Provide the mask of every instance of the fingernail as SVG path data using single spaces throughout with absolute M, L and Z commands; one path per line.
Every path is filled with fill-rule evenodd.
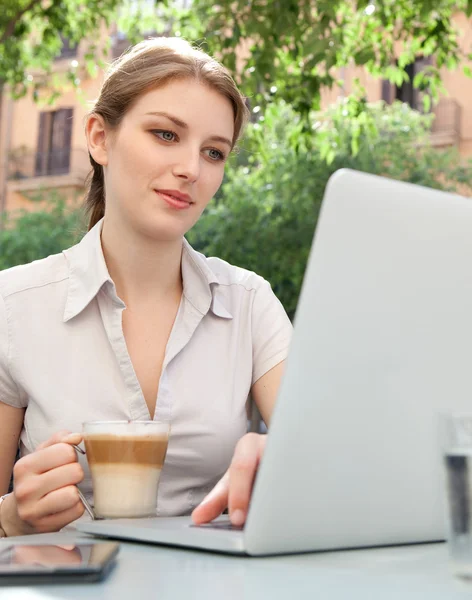
M 240 526 L 243 525 L 245 518 L 245 513 L 240 509 L 236 509 L 238 510 L 233 511 L 230 516 L 231 523 L 236 526 Z
M 63 437 L 61 441 L 64 442 L 68 442 L 74 440 L 81 439 L 82 435 L 79 433 L 69 433 Z

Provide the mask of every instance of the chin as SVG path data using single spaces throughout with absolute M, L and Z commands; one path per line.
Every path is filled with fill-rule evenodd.
M 178 223 L 173 219 L 150 219 L 140 223 L 137 228 L 138 232 L 142 235 L 153 240 L 163 242 L 174 242 L 182 239 L 185 234 L 190 228 L 192 225 L 185 227 L 183 222 Z

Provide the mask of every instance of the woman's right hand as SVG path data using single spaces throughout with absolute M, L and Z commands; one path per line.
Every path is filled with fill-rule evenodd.
M 35 451 L 19 460 L 14 467 L 14 492 L 5 498 L 1 508 L 2 526 L 7 536 L 58 531 L 83 515 L 84 507 L 80 499 L 76 485 L 84 479 L 84 472 L 77 459 L 77 454 L 71 444 L 79 444 L 82 440 L 82 435 L 61 431 L 39 446 Z

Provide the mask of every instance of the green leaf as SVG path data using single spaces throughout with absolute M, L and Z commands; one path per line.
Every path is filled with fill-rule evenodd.
M 354 136 L 351 142 L 351 151 L 353 156 L 355 156 L 358 154 L 359 150 L 359 139 L 357 135 L 355 138 Z
M 334 149 L 333 149 L 328 152 L 326 157 L 326 161 L 328 165 L 331 165 L 336 157 L 336 153 Z
M 431 97 L 427 94 L 425 94 L 422 99 L 424 111 L 427 113 L 429 113 L 431 109 Z

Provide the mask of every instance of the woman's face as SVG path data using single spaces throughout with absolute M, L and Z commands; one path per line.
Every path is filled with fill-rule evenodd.
M 150 91 L 141 96 L 125 115 L 118 129 L 112 132 L 103 131 L 104 149 L 97 162 L 104 165 L 106 196 L 106 219 L 122 226 L 130 227 L 141 234 L 162 240 L 174 240 L 183 236 L 196 222 L 222 182 L 225 162 L 231 149 L 234 127 L 233 111 L 230 101 L 215 90 L 193 80 L 186 79 L 171 82 L 164 86 Z

